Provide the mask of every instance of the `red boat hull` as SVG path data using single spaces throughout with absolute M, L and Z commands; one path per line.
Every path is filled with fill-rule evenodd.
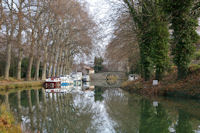
M 47 89 L 54 89 L 62 87 L 61 86 L 61 82 L 55 82 L 51 81 L 53 82 L 45 82 L 44 84 L 44 88 Z

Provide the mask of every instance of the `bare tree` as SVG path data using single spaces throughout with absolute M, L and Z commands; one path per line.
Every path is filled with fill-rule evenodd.
M 0 0 L 0 28 L 1 30 L 1 26 L 3 22 L 4 13 L 3 8 L 3 4 L 2 0 Z
M 30 0 L 28 2 L 28 16 L 30 23 L 31 34 L 30 39 L 31 37 L 31 42 L 30 49 L 33 50 L 34 50 L 34 47 L 37 39 L 36 38 L 37 34 L 36 29 L 38 22 L 41 16 L 44 11 L 42 7 L 39 6 L 41 6 L 39 0 L 36 1 L 36 4 L 35 2 L 31 2 Z M 30 51 L 29 54 L 29 62 L 27 71 L 26 80 L 31 80 L 31 74 L 33 62 L 34 56 L 34 51 Z M 35 10 L 33 9 L 31 8 L 33 3 L 33 5 L 34 5 L 36 9 Z M 35 13 L 34 14 L 32 13 L 35 11 Z M 32 11 L 30 10 L 34 10 Z
M 71 67 L 74 62 L 74 58 L 78 56 L 89 55 L 92 50 L 93 46 L 93 39 L 95 32 L 95 27 L 96 25 L 92 19 L 89 15 L 86 7 L 83 2 L 79 2 L 75 0 L 53 0 L 55 1 L 47 0 L 34 0 L 36 1 L 28 0 L 0 0 L 0 18 L 1 16 L 0 25 L 1 26 L 0 33 L 1 33 L 0 37 L 5 38 L 6 42 L 2 41 L 0 46 L 0 50 L 6 52 L 5 78 L 8 79 L 9 75 L 10 65 L 13 65 L 13 68 L 17 68 L 13 74 L 19 80 L 26 75 L 26 80 L 32 80 L 32 72 L 33 68 L 35 72 L 34 77 L 35 80 L 39 80 L 41 78 L 43 80 L 47 77 L 55 76 L 59 76 L 62 74 L 67 74 L 71 72 Z M 11 64 L 11 59 L 17 59 L 17 64 Z M 42 68 L 42 75 L 39 70 Z M 2 43 L 6 43 L 6 46 L 2 45 Z M 11 58 L 11 53 L 13 55 Z
M 24 0 L 19 0 L 19 6 L 17 6 L 18 10 L 17 14 L 18 22 L 18 32 L 17 37 L 18 53 L 18 57 L 17 72 L 17 79 L 20 80 L 21 80 L 21 66 L 23 57 L 23 53 L 22 38 L 22 32 L 24 27 L 23 26 L 24 24 L 23 19 L 24 15 L 22 9 L 23 11 L 23 8 Z
M 135 64 L 134 65 L 136 66 L 139 60 L 139 49 L 137 37 L 135 27 L 134 28 L 134 23 L 129 14 L 129 13 L 122 11 L 117 11 L 117 12 L 119 16 L 116 20 L 114 27 L 115 27 L 113 35 L 109 44 L 107 47 L 105 55 L 106 58 L 108 63 L 108 68 L 117 70 L 121 67 L 125 67 L 125 69 L 129 69 L 131 65 Z M 121 66 L 121 64 L 125 65 L 127 66 Z
M 14 37 L 14 31 L 16 27 L 14 26 L 16 26 L 14 18 L 14 4 L 13 0 L 10 1 L 8 0 L 3 1 L 5 2 L 7 8 L 6 11 L 7 12 L 6 15 L 5 25 L 6 27 L 6 37 L 7 41 L 6 44 L 7 42 L 6 54 L 6 58 L 5 73 L 4 75 L 5 79 L 9 79 L 9 73 L 11 61 L 11 53 L 12 45 Z

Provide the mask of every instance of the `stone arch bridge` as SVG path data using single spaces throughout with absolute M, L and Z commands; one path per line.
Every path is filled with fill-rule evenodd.
M 110 72 L 104 72 L 92 74 L 90 76 L 92 81 L 95 80 L 106 80 L 109 78 L 107 77 L 113 76 L 111 77 L 116 77 L 117 80 L 121 80 L 125 79 L 126 75 L 125 72 L 117 71 L 114 71 Z
M 116 88 L 120 87 L 122 82 L 126 77 L 126 76 L 125 72 L 117 71 L 114 71 L 110 72 L 104 72 L 92 74 L 90 76 L 91 80 L 90 84 L 94 86 L 104 87 L 109 88 Z

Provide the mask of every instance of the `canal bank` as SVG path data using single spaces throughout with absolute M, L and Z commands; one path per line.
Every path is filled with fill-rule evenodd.
M 38 81 L 12 81 L 14 82 L 10 81 L 0 81 L 0 90 L 9 89 L 16 89 L 21 88 L 36 87 L 42 87 L 42 86 L 44 82 L 45 81 L 40 81 L 42 80 Z
M 141 79 L 134 81 L 127 81 L 122 84 L 122 89 L 123 89 L 131 93 L 136 93 L 141 95 L 154 96 L 154 95 L 159 96 L 177 97 L 192 98 L 200 98 L 200 78 L 199 80 L 200 74 L 200 69 L 191 71 L 190 72 L 189 74 L 185 79 L 179 80 L 176 79 L 177 76 L 175 71 L 171 73 L 164 77 L 162 81 L 160 81 L 158 85 L 152 85 L 153 80 L 147 81 L 143 81 L 145 80 Z

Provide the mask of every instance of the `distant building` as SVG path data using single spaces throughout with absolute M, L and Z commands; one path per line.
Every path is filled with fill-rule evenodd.
M 84 66 L 84 68 L 87 74 L 94 74 L 95 73 L 94 69 L 88 66 Z
M 86 64 L 82 63 L 78 64 L 73 64 L 73 71 L 76 72 L 82 72 L 83 75 L 86 75 L 95 73 L 94 69 L 92 69 L 94 68 Z

